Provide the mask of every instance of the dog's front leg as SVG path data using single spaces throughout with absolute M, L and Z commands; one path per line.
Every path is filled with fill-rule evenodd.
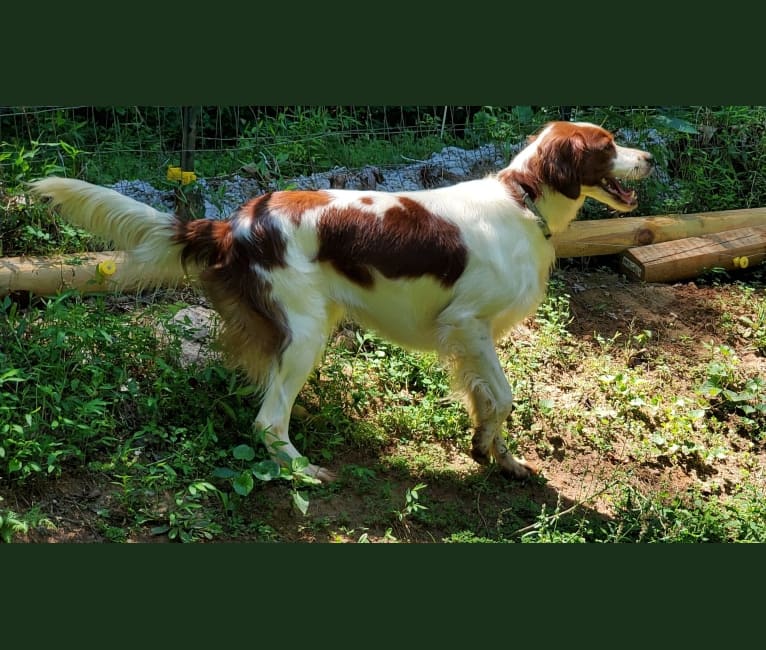
M 456 388 L 462 395 L 474 425 L 471 454 L 479 464 L 488 464 L 493 457 L 504 475 L 513 478 L 526 478 L 536 470 L 523 459 L 516 458 L 509 452 L 503 433 L 503 427 L 513 405 L 513 395 L 498 358 L 489 325 L 476 319 L 466 319 L 459 323 L 446 325 L 439 330 L 443 344 L 442 353 L 451 363 Z

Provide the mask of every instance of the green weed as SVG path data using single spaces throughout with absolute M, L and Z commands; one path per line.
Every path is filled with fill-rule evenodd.
M 0 542 L 7 543 L 13 543 L 17 537 L 26 535 L 32 530 L 40 528 L 51 530 L 55 530 L 55 526 L 51 520 L 43 514 L 38 506 L 34 506 L 22 514 L 19 514 L 7 508 L 0 506 Z M 0 497 L 0 503 L 4 500 Z
M 736 428 L 754 438 L 763 439 L 766 428 L 766 380 L 760 375 L 749 376 L 740 371 L 740 361 L 733 348 L 725 344 L 709 346 L 713 357 L 707 367 L 705 380 L 698 390 L 709 402 L 712 414 L 718 417 L 732 416 Z
M 766 497 L 762 487 L 747 483 L 735 494 L 728 498 L 706 497 L 696 490 L 691 490 L 686 494 L 673 495 L 660 493 L 644 494 L 633 488 L 624 486 L 616 503 L 617 509 L 614 520 L 606 527 L 604 541 L 615 542 L 651 542 L 674 543 L 729 542 L 766 542 Z

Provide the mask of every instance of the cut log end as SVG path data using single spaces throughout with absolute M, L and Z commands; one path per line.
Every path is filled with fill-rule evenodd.
M 669 282 L 691 279 L 715 268 L 721 268 L 729 271 L 754 266 L 766 260 L 766 225 L 761 226 L 734 229 L 698 237 L 691 237 L 628 249 L 620 257 L 620 268 L 628 278 L 639 281 L 652 282 Z

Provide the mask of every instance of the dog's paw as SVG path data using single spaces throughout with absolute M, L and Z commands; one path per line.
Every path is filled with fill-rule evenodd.
M 515 458 L 511 456 L 503 462 L 497 462 L 501 472 L 504 477 L 513 480 L 526 480 L 538 475 L 539 471 L 535 466 L 523 459 Z
M 515 457 L 510 451 L 504 442 L 496 442 L 493 448 L 493 456 L 503 476 L 510 479 L 517 480 L 525 480 L 538 475 L 538 470 L 535 466 L 524 459 Z
M 308 476 L 314 478 L 322 483 L 329 483 L 333 482 L 337 479 L 337 475 L 326 468 L 314 465 L 310 465 L 305 472 Z

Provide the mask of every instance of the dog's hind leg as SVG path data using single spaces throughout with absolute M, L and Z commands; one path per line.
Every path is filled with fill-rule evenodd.
M 261 408 L 256 418 L 255 426 L 264 432 L 264 441 L 272 459 L 281 464 L 301 456 L 291 441 L 289 435 L 289 423 L 292 407 L 297 396 L 310 374 L 321 358 L 329 333 L 329 323 L 311 316 L 299 317 L 292 316 L 291 320 L 292 340 L 282 353 L 281 362 L 274 372 L 273 377 L 265 391 Z M 324 482 L 335 480 L 334 474 L 325 468 L 311 464 L 304 472 Z
M 504 475 L 513 478 L 526 478 L 536 470 L 522 459 L 516 458 L 509 452 L 503 433 L 504 423 L 512 408 L 513 395 L 498 358 L 489 325 L 477 319 L 466 319 L 456 323 L 442 323 L 440 328 L 441 354 L 450 363 L 456 388 L 462 395 L 474 425 L 471 455 L 479 464 L 487 464 L 492 456 Z

